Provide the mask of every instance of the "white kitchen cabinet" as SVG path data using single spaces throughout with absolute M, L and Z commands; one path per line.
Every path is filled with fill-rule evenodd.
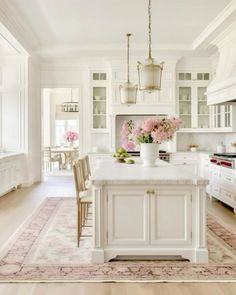
M 109 226 L 107 231 L 108 237 L 107 245 L 130 245 L 164 245 L 170 247 L 177 244 L 191 244 L 192 233 L 191 224 L 191 190 L 187 192 L 185 191 L 162 190 L 157 188 L 151 190 L 142 188 L 138 190 L 129 190 L 125 189 L 113 190 L 109 190 L 107 195 L 108 201 L 108 222 Z M 168 214 L 166 214 L 166 208 L 168 208 Z M 129 217 L 132 211 L 132 219 Z
M 134 189 L 132 190 L 109 190 L 107 198 L 108 198 L 108 223 L 109 225 L 107 233 L 108 233 L 108 245 L 138 245 L 149 244 L 149 203 L 150 199 L 145 189 L 138 190 Z M 129 218 L 132 211 L 132 219 Z
M 108 73 L 106 72 L 92 72 L 91 75 L 91 98 L 92 128 L 94 132 L 101 132 L 108 129 L 108 98 L 109 94 L 108 89 Z
M 234 105 L 217 105 L 215 106 L 211 106 L 211 125 L 212 125 L 214 129 L 216 129 L 222 132 L 235 132 L 236 130 L 236 106 Z
M 12 190 L 17 188 L 17 187 L 23 183 L 23 170 L 22 165 L 23 165 L 22 161 L 23 155 L 18 155 L 20 156 L 4 157 L 0 157 L 0 196 L 1 196 Z
M 182 125 L 181 132 L 188 131 L 193 128 L 202 130 L 210 128 L 210 109 L 207 105 L 207 98 L 205 94 L 208 86 L 210 82 L 210 73 L 188 72 L 177 72 L 177 84 L 178 106 L 178 112 L 180 117 L 182 121 Z
M 174 165 L 197 165 L 198 163 L 199 157 L 199 153 L 185 152 L 179 152 L 175 153 L 171 153 L 170 158 L 170 163 Z
M 191 244 L 192 240 L 191 205 L 191 191 L 181 190 L 174 191 L 172 190 L 165 190 L 157 188 L 155 194 L 151 196 L 150 217 L 151 236 L 150 243 L 157 245 L 167 245 L 170 247 L 177 244 Z M 168 208 L 168 214 L 166 214 L 166 208 Z
M 220 166 L 217 166 L 213 164 L 209 164 L 209 170 L 210 190 L 209 195 L 223 202 L 233 208 L 235 213 L 236 213 L 236 173 L 235 169 L 231 169 Z

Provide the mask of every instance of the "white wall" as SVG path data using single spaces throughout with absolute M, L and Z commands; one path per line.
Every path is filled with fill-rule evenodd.
M 28 185 L 41 180 L 41 100 L 40 77 L 40 73 L 39 60 L 34 57 L 29 57 L 28 60 L 28 77 L 27 75 L 28 86 L 26 90 L 27 103 L 26 106 L 27 120 L 26 125 L 27 135 L 26 139 L 27 147 L 27 183 Z
M 25 150 L 24 135 L 24 111 L 23 113 L 25 102 L 25 87 L 26 83 L 25 78 L 26 66 L 26 62 L 25 58 L 14 56 L 8 57 L 6 56 L 1 59 L 0 73 L 1 77 L 0 82 L 1 104 L 1 125 L 0 123 L 1 129 L 1 145 L 3 151 L 16 152 L 20 152 Z

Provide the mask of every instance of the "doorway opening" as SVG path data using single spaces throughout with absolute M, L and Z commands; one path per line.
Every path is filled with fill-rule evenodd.
M 72 167 L 73 161 L 79 157 L 80 127 L 79 123 L 80 119 L 79 114 L 79 88 L 44 88 L 42 91 L 42 175 L 44 180 L 62 181 L 62 176 L 66 180 L 72 179 Z

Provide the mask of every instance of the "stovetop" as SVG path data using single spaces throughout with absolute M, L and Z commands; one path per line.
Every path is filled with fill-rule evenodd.
M 214 156 L 222 157 L 229 158 L 236 158 L 236 153 L 214 153 Z

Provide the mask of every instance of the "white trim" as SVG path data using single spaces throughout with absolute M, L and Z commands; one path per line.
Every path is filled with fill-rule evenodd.
M 232 0 L 224 9 L 224 10 L 219 13 L 215 18 L 197 38 L 193 41 L 192 46 L 192 50 L 194 50 L 196 49 L 205 43 L 208 38 L 216 32 L 216 30 L 220 28 L 221 25 L 222 27 L 225 21 L 236 12 L 236 0 Z
M 21 54 L 27 54 L 27 51 L 31 53 L 38 43 L 37 39 L 36 38 L 30 29 L 31 28 L 27 25 L 19 14 L 15 7 L 10 2 L 10 1 L 5 0 L 1 0 L 0 11 L 0 22 L 2 22 L 8 31 L 9 30 L 11 33 L 13 37 L 13 34 L 16 41 L 17 39 L 18 45 L 16 46 L 19 46 Z

